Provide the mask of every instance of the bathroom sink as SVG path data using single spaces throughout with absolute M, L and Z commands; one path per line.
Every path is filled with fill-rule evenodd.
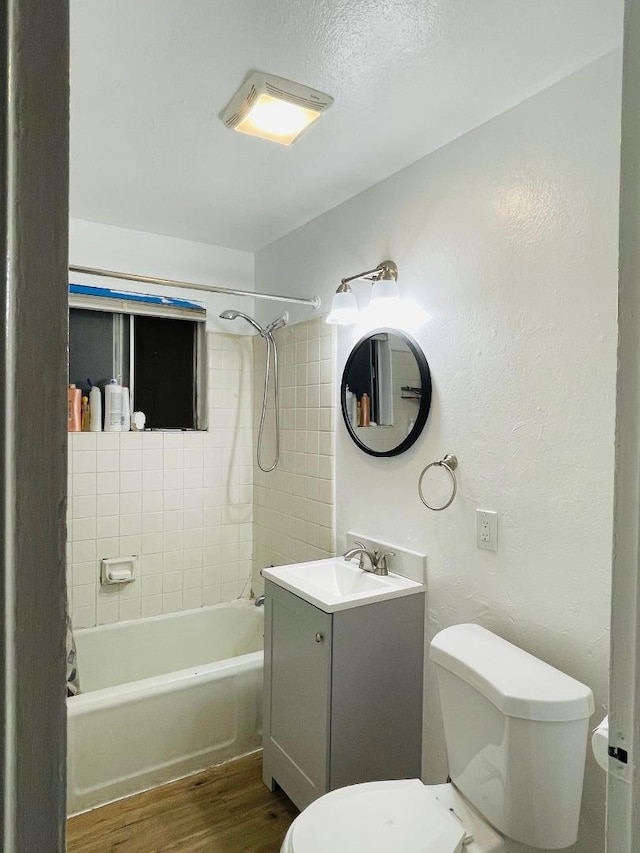
M 392 573 L 384 577 L 360 569 L 356 562 L 347 561 L 340 557 L 326 559 L 282 566 L 265 568 L 262 573 L 264 577 L 328 613 L 329 613 L 424 591 L 424 585 L 408 578 Z

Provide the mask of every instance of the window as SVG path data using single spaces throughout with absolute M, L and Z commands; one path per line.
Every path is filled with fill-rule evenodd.
M 146 415 L 146 429 L 178 429 L 193 430 L 206 428 L 206 311 L 199 303 L 71 285 L 69 321 L 69 382 L 82 389 L 83 395 L 88 395 L 91 383 L 102 388 L 113 378 L 131 390 L 132 411 L 141 411 Z

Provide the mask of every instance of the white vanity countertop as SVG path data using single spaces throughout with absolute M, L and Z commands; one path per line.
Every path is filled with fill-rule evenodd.
M 390 599 L 424 592 L 424 584 L 391 572 L 387 576 L 377 575 L 359 568 L 356 562 L 344 560 L 341 556 L 326 559 L 263 569 L 262 574 L 264 578 L 280 586 L 327 613 L 331 613 Z

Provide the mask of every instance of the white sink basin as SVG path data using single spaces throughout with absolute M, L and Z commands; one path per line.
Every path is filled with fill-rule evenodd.
M 386 576 L 381 576 L 359 569 L 357 562 L 347 561 L 340 557 L 276 567 L 265 568 L 262 573 L 264 577 L 326 612 L 330 613 L 354 607 L 424 591 L 424 585 L 401 575 L 390 573 Z

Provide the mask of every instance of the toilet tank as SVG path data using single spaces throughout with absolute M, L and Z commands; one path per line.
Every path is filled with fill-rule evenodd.
M 449 627 L 437 634 L 432 641 L 430 657 L 436 664 L 450 773 L 453 783 L 495 828 L 506 836 L 531 846 L 549 850 L 565 848 L 576 842 L 590 717 L 594 710 L 593 695 L 588 687 L 474 623 Z

